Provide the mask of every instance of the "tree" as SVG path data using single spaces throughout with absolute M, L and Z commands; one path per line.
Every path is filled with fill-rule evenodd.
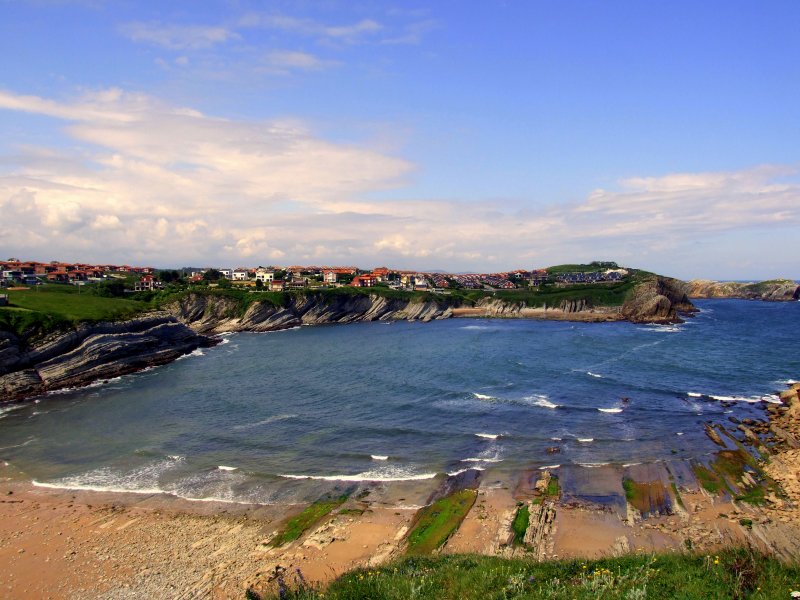
M 124 295 L 125 291 L 125 285 L 124 281 L 117 279 L 109 279 L 96 284 L 90 288 L 90 292 L 95 295 L 105 297 L 116 297 Z
M 261 279 L 257 279 L 255 283 L 255 287 L 258 289 L 262 289 L 263 287 L 263 283 Z
M 178 281 L 182 278 L 180 273 L 176 270 L 163 270 L 158 272 L 157 277 L 159 280 L 166 284 Z
M 222 276 L 221 272 L 217 270 L 212 268 L 207 270 L 203 275 L 203 280 L 208 281 L 215 282 L 219 280 Z

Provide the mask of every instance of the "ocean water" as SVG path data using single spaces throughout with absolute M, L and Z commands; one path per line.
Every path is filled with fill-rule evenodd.
M 191 499 L 273 503 L 300 499 L 329 486 L 367 481 L 422 480 L 471 468 L 506 474 L 560 464 L 592 465 L 699 457 L 715 451 L 702 429 L 703 422 L 763 415 L 760 400 L 772 400 L 790 378 L 800 378 L 800 359 L 795 347 L 800 336 L 800 303 L 770 303 L 729 300 L 697 301 L 702 313 L 679 326 L 651 326 L 616 323 L 592 324 L 542 321 L 454 319 L 429 323 L 374 323 L 300 328 L 274 333 L 225 335 L 221 345 L 193 353 L 171 364 L 82 389 L 50 394 L 30 404 L 0 407 L 0 473 L 4 462 L 41 486 L 154 493 L 160 491 Z M 558 445 L 558 455 L 546 450 Z

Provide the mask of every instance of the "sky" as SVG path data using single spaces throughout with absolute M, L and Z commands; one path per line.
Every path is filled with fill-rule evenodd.
M 317 264 L 490 272 L 605 259 L 683 278 L 747 279 L 800 278 L 800 38 L 800 2 L 734 0 L 695 2 L 490 0 L 366 1 L 353 0 L 217 1 L 0 0 L 0 257 L 137 264 L 161 267 Z

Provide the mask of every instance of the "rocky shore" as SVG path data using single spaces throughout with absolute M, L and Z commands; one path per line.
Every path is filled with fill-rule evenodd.
M 524 302 L 516 303 L 488 297 L 469 307 L 461 307 L 448 299 L 420 301 L 378 295 L 328 295 L 321 293 L 287 295 L 282 306 L 264 300 L 242 305 L 240 299 L 222 294 L 189 293 L 158 311 L 125 322 L 81 324 L 71 331 L 55 333 L 43 339 L 27 339 L 8 332 L 0 332 L 0 403 L 23 400 L 53 390 L 81 386 L 170 362 L 200 347 L 214 344 L 213 334 L 242 331 L 266 332 L 299 326 L 394 320 L 423 321 L 461 317 L 522 318 L 582 321 L 628 321 L 638 323 L 680 323 L 680 315 L 696 311 L 688 299 L 684 282 L 654 275 L 636 286 L 621 307 L 592 306 L 586 301 L 565 301 L 554 307 L 528 307 Z
M 795 281 L 787 279 L 748 283 L 734 282 L 723 282 L 708 280 L 693 280 L 688 283 L 688 294 L 690 298 L 701 299 L 726 298 L 774 301 L 797 301 L 800 297 L 800 287 Z

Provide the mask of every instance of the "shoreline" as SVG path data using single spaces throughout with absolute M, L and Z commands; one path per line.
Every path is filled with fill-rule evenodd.
M 241 598 L 247 588 L 270 591 L 269 573 L 277 566 L 300 569 L 308 580 L 324 583 L 353 568 L 376 566 L 404 554 L 409 534 L 425 507 L 465 490 L 474 495 L 474 502 L 441 549 L 442 553 L 474 553 L 542 560 L 561 558 L 589 559 L 638 552 L 714 552 L 724 547 L 750 545 L 786 560 L 795 560 L 800 546 L 800 445 L 797 440 L 800 411 L 799 383 L 781 395 L 782 403 L 767 406 L 767 430 L 784 432 L 773 444 L 765 472 L 781 483 L 785 498 L 768 491 L 764 505 L 747 504 L 726 492 L 710 493 L 698 476 L 701 467 L 732 453 L 753 430 L 764 428 L 756 423 L 730 430 L 715 424 L 726 447 L 704 461 L 696 460 L 587 467 L 564 465 L 559 469 L 528 468 L 504 480 L 491 470 L 423 481 L 379 482 L 357 486 L 333 511 L 307 526 L 296 539 L 273 547 L 272 543 L 293 517 L 303 516 L 309 504 L 244 504 L 187 500 L 164 494 L 139 494 L 42 488 L 8 477 L 0 480 L 0 572 L 11 574 L 1 584 L 9 592 L 65 598 L 103 598 L 190 597 L 203 594 L 219 598 Z M 532 516 L 524 547 L 514 545 L 511 524 L 522 505 L 530 507 Z M 744 485 L 731 479 L 728 486 Z M 557 492 L 549 492 L 555 479 Z

